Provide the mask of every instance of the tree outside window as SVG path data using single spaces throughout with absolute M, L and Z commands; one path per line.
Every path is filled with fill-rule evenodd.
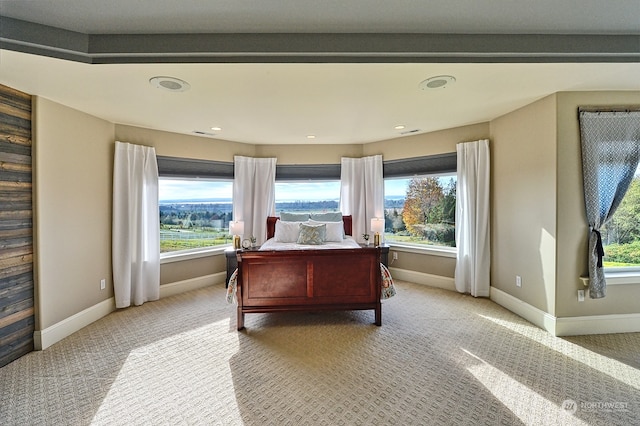
M 449 176 L 431 176 L 402 179 L 406 189 L 403 198 L 385 196 L 385 237 L 388 242 L 395 242 L 416 243 L 424 245 L 455 246 L 455 214 L 456 192 L 456 178 L 454 174 Z M 398 179 L 384 181 L 386 186 L 393 181 L 397 187 Z M 389 192 L 385 187 L 385 194 Z
M 624 198 L 612 218 L 602 229 L 602 235 L 605 252 L 605 256 L 603 260 L 603 266 L 606 268 L 621 268 L 640 267 L 640 173 L 636 170 L 636 174 Z

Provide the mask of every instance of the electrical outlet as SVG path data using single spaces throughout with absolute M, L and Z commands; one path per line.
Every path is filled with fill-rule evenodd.
M 516 278 L 516 286 L 518 287 L 522 287 L 522 280 L 521 276 L 517 275 Z
M 578 295 L 577 297 L 579 302 L 584 302 L 585 298 L 585 291 L 583 290 L 578 290 Z
M 398 254 L 397 252 L 393 252 L 393 258 L 391 259 L 396 260 L 398 259 Z
M 103 290 L 106 288 L 106 279 L 101 279 L 100 284 L 100 289 Z

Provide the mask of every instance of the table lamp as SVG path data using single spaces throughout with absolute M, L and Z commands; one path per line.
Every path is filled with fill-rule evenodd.
M 371 221 L 371 230 L 374 234 L 374 246 L 380 246 L 381 242 L 381 235 L 384 231 L 384 226 L 385 222 L 384 219 L 380 218 L 372 218 Z
M 241 237 L 244 233 L 244 221 L 231 221 L 229 224 L 229 232 L 233 237 L 233 245 L 235 249 L 241 249 Z

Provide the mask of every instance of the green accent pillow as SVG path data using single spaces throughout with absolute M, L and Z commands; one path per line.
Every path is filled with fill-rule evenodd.
M 343 217 L 342 212 L 328 212 L 326 213 L 322 213 L 312 214 L 311 213 L 310 218 L 317 221 L 330 222 L 339 222 L 343 220 Z
M 316 225 L 311 225 L 300 223 L 300 234 L 297 241 L 298 244 L 316 245 L 320 245 L 324 244 L 326 237 L 326 224 Z
M 293 213 L 281 212 L 280 215 L 280 220 L 287 222 L 304 222 L 308 220 L 309 218 L 309 214 L 307 213 Z

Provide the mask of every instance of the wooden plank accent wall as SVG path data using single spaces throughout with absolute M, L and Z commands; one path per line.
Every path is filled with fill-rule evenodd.
M 33 248 L 32 231 L 32 184 L 31 129 L 31 96 L 0 84 L 0 368 L 29 352 L 33 351 L 34 315 Z

